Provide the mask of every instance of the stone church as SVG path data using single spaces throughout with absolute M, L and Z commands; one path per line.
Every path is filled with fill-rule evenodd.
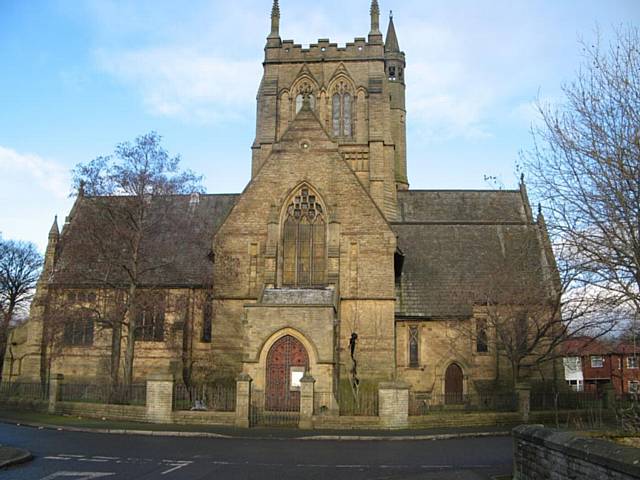
M 191 324 L 189 354 L 196 376 L 232 379 L 248 373 L 256 390 L 266 392 L 266 402 L 285 403 L 305 372 L 315 377 L 315 390 L 338 400 L 340 390 L 356 381 L 363 385 L 392 380 L 407 382 L 412 390 L 436 395 L 477 393 L 497 379 L 500 363 L 492 332 L 484 322 L 486 299 L 473 293 L 480 287 L 510 275 L 500 270 L 505 258 L 518 257 L 539 274 L 533 281 L 553 291 L 550 271 L 554 263 L 542 217 L 532 215 L 524 184 L 513 190 L 410 190 L 407 170 L 405 83 L 406 65 L 392 17 L 384 37 L 381 31 L 378 1 L 371 1 L 369 35 L 340 46 L 324 38 L 306 48 L 280 37 L 280 8 L 275 0 L 271 16 L 271 30 L 266 40 L 263 75 L 257 93 L 257 119 L 250 181 L 241 194 L 196 194 L 171 198 L 173 210 L 189 221 L 178 228 L 170 214 L 163 219 L 165 233 L 148 251 L 172 259 L 165 268 L 150 271 L 147 284 L 162 292 L 163 300 L 139 322 L 133 376 L 141 381 L 154 371 L 172 372 L 179 381 L 184 367 L 184 324 Z M 60 232 L 55 222 L 49 235 L 46 261 L 29 322 L 14 331 L 2 378 L 37 380 L 43 367 L 43 331 L 59 300 L 98 309 L 107 308 L 113 279 L 100 282 L 83 275 L 96 264 L 89 250 L 79 247 L 83 222 L 89 221 L 91 198 L 80 193 Z M 73 317 L 65 325 L 62 348 L 49 360 L 51 372 L 63 373 L 68 380 L 91 381 L 109 378 L 109 358 L 114 339 L 110 329 L 97 326 L 94 319 Z

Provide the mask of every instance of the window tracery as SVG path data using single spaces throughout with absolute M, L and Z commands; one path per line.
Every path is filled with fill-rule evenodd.
M 334 136 L 339 137 L 352 137 L 352 123 L 353 95 L 350 86 L 346 80 L 339 80 L 334 87 L 332 93 L 332 131 Z
M 326 232 L 325 211 L 316 195 L 306 186 L 302 185 L 287 208 L 283 229 L 283 269 L 282 282 L 284 286 L 293 286 L 302 287 L 321 286 L 325 284 L 326 257 Z

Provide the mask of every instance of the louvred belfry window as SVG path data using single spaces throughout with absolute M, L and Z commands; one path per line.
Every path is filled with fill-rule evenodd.
M 293 286 L 304 287 L 323 286 L 325 282 L 326 258 L 326 227 L 323 207 L 318 201 L 317 197 L 304 185 L 294 197 L 287 209 L 283 230 L 283 271 L 282 282 L 284 286 Z

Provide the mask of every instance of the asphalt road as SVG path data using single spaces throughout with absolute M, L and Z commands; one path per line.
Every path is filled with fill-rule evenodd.
M 185 479 L 275 479 L 279 480 L 294 479 L 414 479 L 465 480 L 487 479 L 510 473 L 512 446 L 510 437 L 492 437 L 431 441 L 339 441 L 178 438 L 67 432 L 1 424 L 0 429 L 0 443 L 29 449 L 36 459 L 28 464 L 0 471 L 0 480 L 25 479 L 31 480 L 152 479 L 174 480 Z

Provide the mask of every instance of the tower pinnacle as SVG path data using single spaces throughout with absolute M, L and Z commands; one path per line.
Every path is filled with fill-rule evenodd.
M 59 236 L 59 230 L 57 220 L 57 215 L 55 215 L 53 223 L 49 232 L 49 239 L 53 238 L 57 240 Z
M 393 13 L 391 10 L 385 45 L 385 53 L 399 53 L 400 51 L 399 45 L 397 37 L 393 20 Z
M 371 28 L 370 35 L 375 34 L 380 34 L 379 23 L 380 12 L 379 5 L 377 0 L 372 0 L 370 11 L 371 21 Z
M 268 37 L 269 40 L 275 40 L 280 41 L 279 27 L 280 19 L 280 9 L 278 0 L 274 0 L 273 2 L 271 14 L 271 31 Z

